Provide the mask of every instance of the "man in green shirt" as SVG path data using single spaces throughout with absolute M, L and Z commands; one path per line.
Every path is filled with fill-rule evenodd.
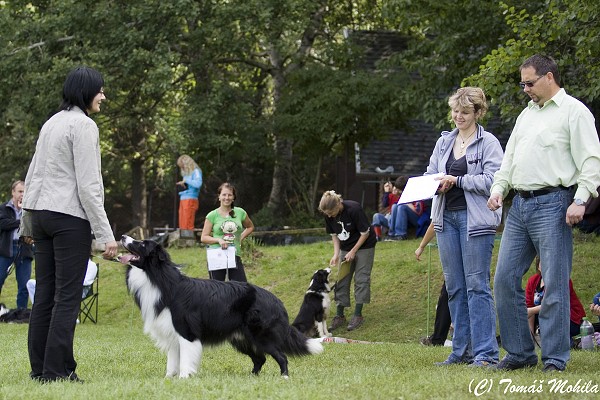
M 539 317 L 540 329 L 543 333 L 541 347 L 545 372 L 564 370 L 570 355 L 569 326 L 569 281 L 572 264 L 572 227 L 583 219 L 586 202 L 599 195 L 596 189 L 600 184 L 600 146 L 593 115 L 583 103 L 569 95 L 561 88 L 558 67 L 552 58 L 541 55 L 533 55 L 520 66 L 521 79 L 520 86 L 531 100 L 519 116 L 507 145 L 501 168 L 495 174 L 488 205 L 491 210 L 498 209 L 511 188 L 517 191 L 505 223 L 494 281 L 494 290 L 502 344 L 509 354 L 495 367 L 502 370 L 513 370 L 537 365 L 538 359 L 528 325 L 522 278 L 529 268 L 536 254 L 540 253 L 545 290 L 545 297 Z

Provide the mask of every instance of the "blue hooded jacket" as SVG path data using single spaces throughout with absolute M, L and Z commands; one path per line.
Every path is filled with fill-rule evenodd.
M 184 181 L 186 185 L 186 189 L 180 192 L 179 191 L 180 200 L 194 199 L 198 199 L 200 189 L 203 183 L 202 178 L 202 173 L 200 169 L 197 168 L 192 171 L 192 173 L 183 177 L 183 181 Z
M 503 151 L 497 138 L 478 124 L 476 136 L 466 149 L 467 174 L 457 178 L 456 186 L 463 189 L 467 207 L 467 228 L 469 236 L 474 236 L 488 234 L 495 234 L 497 228 L 501 221 L 501 209 L 494 211 L 489 210 L 487 203 L 495 172 L 500 168 L 503 156 Z M 446 167 L 447 162 L 453 149 L 454 142 L 458 134 L 458 128 L 450 132 L 443 131 L 430 158 L 430 162 L 425 175 L 441 173 L 447 174 Z M 443 231 L 443 214 L 445 207 L 445 194 L 440 194 L 434 197 L 431 216 L 435 230 L 439 232 Z

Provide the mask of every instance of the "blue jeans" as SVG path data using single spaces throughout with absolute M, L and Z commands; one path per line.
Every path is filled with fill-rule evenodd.
M 27 308 L 28 302 L 28 293 L 26 285 L 31 276 L 31 271 L 32 259 L 28 258 L 22 258 L 19 254 L 19 241 L 13 241 L 13 257 L 8 257 L 0 256 L 0 292 L 8 275 L 8 269 L 14 260 L 15 264 L 14 271 L 17 283 L 18 293 L 17 291 L 16 304 L 17 308 Z
M 389 215 L 385 215 L 381 213 L 376 213 L 373 215 L 372 224 L 374 226 L 381 226 L 387 228 L 389 228 L 389 220 L 390 219 L 387 219 L 392 217 Z
M 390 225 L 389 236 L 406 236 L 407 234 L 409 224 L 416 227 L 418 224 L 419 217 L 408 205 L 404 204 L 393 204 L 391 211 L 391 218 Z
M 539 317 L 541 336 L 542 360 L 544 364 L 551 363 L 561 369 L 565 368 L 570 355 L 569 325 L 570 317 L 570 303 L 569 280 L 572 264 L 572 231 L 565 221 L 566 211 L 572 200 L 572 193 L 565 190 L 527 199 L 515 195 L 507 217 L 500 247 L 494 285 L 502 344 L 508 353 L 505 357 L 510 361 L 522 363 L 532 363 L 538 360 L 531 335 L 529 331 L 522 278 L 529 269 L 536 254 L 540 255 L 542 274 L 545 286 L 545 293 Z
M 499 350 L 496 338 L 496 317 L 490 282 L 490 266 L 495 235 L 491 234 L 471 237 L 467 236 L 467 210 L 451 211 L 445 210 L 443 220 L 443 232 L 437 232 L 437 241 L 447 289 L 449 298 L 449 305 L 452 321 L 454 325 L 454 334 L 452 342 L 452 352 L 448 359 L 453 362 L 466 362 L 477 361 L 498 362 Z

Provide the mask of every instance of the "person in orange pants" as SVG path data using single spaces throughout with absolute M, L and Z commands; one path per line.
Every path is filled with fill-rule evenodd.
M 198 202 L 199 191 L 202 185 L 202 171 L 193 159 L 188 155 L 182 155 L 177 159 L 177 164 L 180 169 L 183 179 L 176 183 L 180 198 L 179 211 L 179 228 L 183 230 L 194 230 L 195 215 L 199 207 L 199 200 Z

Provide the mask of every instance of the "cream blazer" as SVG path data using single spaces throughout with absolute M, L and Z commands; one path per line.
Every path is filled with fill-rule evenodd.
M 37 142 L 36 149 L 26 176 L 23 204 L 24 213 L 21 222 L 21 236 L 32 236 L 30 216 L 26 211 L 37 210 L 47 210 L 75 216 L 89 221 L 97 242 L 106 243 L 115 240 L 104 207 L 104 190 L 101 172 L 101 162 L 99 142 L 99 131 L 95 122 L 76 106 L 69 110 L 63 110 L 54 115 L 43 125 Z

